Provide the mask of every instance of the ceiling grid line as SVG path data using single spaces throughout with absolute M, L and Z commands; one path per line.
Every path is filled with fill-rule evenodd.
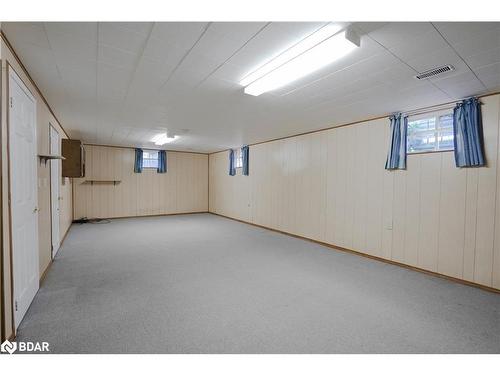
M 154 23 L 152 24 L 148 32 L 148 34 L 143 46 L 142 47 L 138 58 L 134 65 L 134 68 L 131 77 L 127 86 L 126 93 L 123 101 L 126 101 L 128 97 L 131 85 L 134 79 L 137 72 L 137 68 L 138 68 L 140 62 L 144 55 L 144 52 L 148 44 L 151 37 L 154 26 Z
M 55 68 L 59 77 L 62 82 L 64 82 L 63 77 L 60 70 L 58 63 L 57 65 L 57 60 L 52 47 L 45 25 L 45 23 L 42 23 L 42 27 L 44 31 L 45 38 L 46 38 L 49 49 L 54 60 L 54 62 Z M 63 84 L 62 89 L 64 93 L 64 99 L 67 105 L 72 108 L 73 106 L 70 101 L 66 86 L 67 85 Z
M 212 23 L 213 22 L 208 22 L 203 30 L 197 39 L 193 44 L 181 58 L 179 61 L 170 73 L 164 83 L 160 86 L 160 90 L 164 88 L 167 85 L 171 78 L 179 68 L 192 51 L 200 41 L 206 33 L 210 27 Z
M 367 37 L 368 37 L 383 48 L 390 54 L 397 59 L 402 63 L 411 69 L 416 73 L 420 73 L 420 72 L 397 55 L 384 45 L 370 35 L 366 33 Z M 453 99 L 453 96 L 433 83 L 433 82 L 429 80 L 425 81 L 435 88 L 440 91 L 444 94 L 450 99 Z
M 487 89 L 487 87 L 484 83 L 477 75 L 470 66 L 467 62 L 458 52 L 452 45 L 444 36 L 434 24 L 433 22 L 429 22 L 432 26 L 441 37 L 444 41 L 454 52 L 462 61 L 479 82 L 483 85 L 484 89 Z
M 197 88 L 202 84 L 216 72 L 238 53 L 244 48 L 258 35 L 272 23 L 268 22 L 262 27 L 254 34 L 241 46 L 226 59 L 213 70 L 203 79 L 197 84 L 195 88 Z

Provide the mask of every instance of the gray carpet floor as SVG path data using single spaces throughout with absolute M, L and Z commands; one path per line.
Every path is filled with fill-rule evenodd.
M 43 284 L 18 331 L 19 341 L 49 341 L 52 352 L 63 353 L 500 353 L 500 295 L 358 256 L 333 250 L 320 245 L 209 214 L 113 220 L 110 224 L 73 225 Z

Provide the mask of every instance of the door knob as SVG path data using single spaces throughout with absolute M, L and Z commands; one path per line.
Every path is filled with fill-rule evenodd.
M 39 210 L 38 206 L 37 208 L 36 206 L 33 210 L 33 213 L 37 213 Z

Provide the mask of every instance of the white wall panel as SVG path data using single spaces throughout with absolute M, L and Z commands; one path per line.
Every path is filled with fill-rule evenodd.
M 431 154 L 414 155 L 409 158 L 419 158 L 421 163 L 420 166 L 421 170 L 420 175 L 420 202 L 419 213 L 420 219 L 418 241 L 418 259 L 417 266 L 430 271 L 437 272 L 438 266 L 438 255 L 440 200 L 441 163 L 442 153 L 429 153 Z
M 464 228 L 465 222 L 466 190 L 466 170 L 455 167 L 454 154 L 449 153 L 442 153 L 441 163 L 440 198 L 439 241 L 438 247 L 439 251 L 438 258 L 438 272 L 450 276 L 459 278 L 463 277 Z

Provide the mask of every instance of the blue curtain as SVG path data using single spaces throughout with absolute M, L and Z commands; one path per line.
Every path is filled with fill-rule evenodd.
M 408 120 L 407 116 L 402 116 L 402 114 L 397 114 L 390 117 L 391 142 L 385 166 L 385 169 L 391 170 L 400 169 L 406 169 L 407 141 L 407 124 Z
M 241 148 L 242 156 L 242 174 L 248 176 L 249 174 L 249 146 L 246 145 Z
M 457 104 L 454 110 L 453 114 L 454 148 L 456 167 L 476 167 L 485 165 L 482 122 L 480 103 L 477 98 L 469 98 Z
M 157 173 L 166 173 L 167 171 L 167 154 L 165 150 L 160 150 L 158 154 L 158 164 Z
M 230 149 L 229 152 L 229 175 L 231 176 L 235 176 L 236 174 L 236 170 L 234 162 L 234 150 Z
M 143 167 L 143 150 L 139 148 L 136 148 L 135 151 L 135 155 L 134 172 L 137 173 L 142 173 Z

